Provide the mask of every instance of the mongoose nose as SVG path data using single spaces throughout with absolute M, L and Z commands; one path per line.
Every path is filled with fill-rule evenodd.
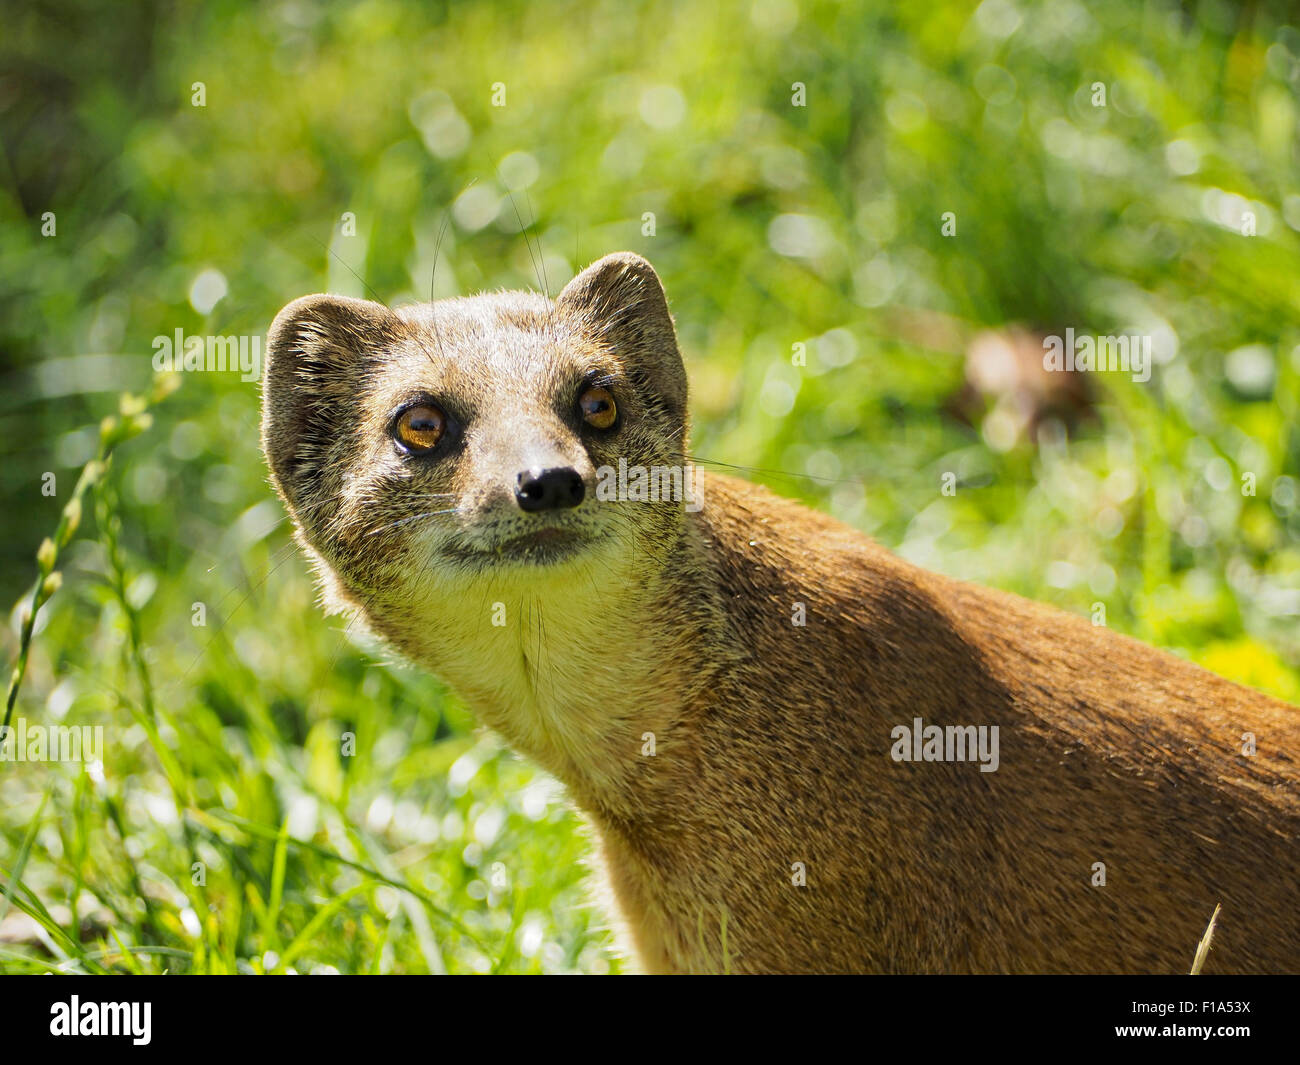
M 585 487 L 581 476 L 573 468 L 552 468 L 548 469 L 533 469 L 519 474 L 515 495 L 520 508 L 528 512 L 575 507 L 584 499 Z

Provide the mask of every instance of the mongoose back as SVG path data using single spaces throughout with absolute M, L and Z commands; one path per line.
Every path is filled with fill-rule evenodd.
M 614 916 L 639 967 L 651 972 L 1186 972 L 1215 905 L 1223 909 L 1205 972 L 1300 971 L 1300 710 L 1064 612 L 918 569 L 835 520 L 740 480 L 693 471 L 687 458 L 687 381 L 664 291 L 648 262 L 626 252 L 601 259 L 573 279 L 555 299 L 512 291 L 399 308 L 324 294 L 290 302 L 270 328 L 262 440 L 272 475 L 332 608 L 353 612 L 400 652 L 454 686 L 486 724 L 562 780 L 594 828 Z M 633 491 L 633 472 L 677 469 L 695 490 Z M 619 492 L 602 492 L 609 470 L 620 470 Z

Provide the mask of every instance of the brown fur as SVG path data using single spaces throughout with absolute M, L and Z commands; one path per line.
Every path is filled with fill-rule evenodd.
M 1300 970 L 1300 711 L 1072 615 L 915 568 L 834 520 L 735 479 L 704 475 L 698 514 L 677 503 L 587 502 L 555 518 L 521 513 L 509 493 L 518 471 L 536 465 L 572 464 L 591 488 L 598 465 L 684 462 L 686 381 L 661 286 L 648 262 L 624 253 L 590 266 L 555 301 L 513 292 L 391 311 L 376 304 L 319 295 L 290 304 L 271 327 L 263 441 L 274 478 L 335 607 L 354 611 L 396 647 L 455 686 L 490 726 L 563 780 L 597 832 L 608 882 L 640 964 L 653 972 L 1185 972 L 1215 904 L 1224 906 L 1206 972 Z M 894 762 L 890 731 L 919 717 L 928 725 L 998 725 L 1001 767 L 985 774 L 972 762 Z M 387 428 L 399 403 L 419 394 L 453 406 L 463 431 L 440 459 L 413 462 L 396 454 Z M 573 417 L 572 399 L 588 371 L 608 373 L 623 419 L 616 433 L 594 434 Z M 555 560 L 496 556 L 505 540 L 545 520 L 583 539 L 580 550 Z M 1257 735 L 1258 755 L 1240 753 L 1244 732 Z M 415 518 L 443 500 L 458 513 Z M 1091 886 L 1096 862 L 1106 863 L 1106 886 Z M 791 624 L 796 602 L 806 604 L 806 625 Z M 498 603 L 508 623 L 491 624 Z

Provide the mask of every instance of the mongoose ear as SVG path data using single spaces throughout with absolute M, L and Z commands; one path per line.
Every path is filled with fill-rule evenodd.
M 304 478 L 315 478 L 356 419 L 355 410 L 357 397 L 370 365 L 368 355 L 396 338 L 398 320 L 385 306 L 370 301 L 323 294 L 301 297 L 280 310 L 269 331 L 263 387 L 262 446 L 276 486 L 292 509 L 297 507 Z
M 632 252 L 609 254 L 586 268 L 569 282 L 556 299 L 556 312 L 575 316 L 618 351 L 634 354 L 629 361 L 629 373 L 643 375 L 671 413 L 684 419 L 687 400 L 687 380 L 663 286 L 651 263 Z

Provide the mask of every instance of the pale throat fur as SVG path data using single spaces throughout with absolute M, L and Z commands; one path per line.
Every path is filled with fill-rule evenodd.
M 626 254 L 604 258 L 571 281 L 553 303 L 536 294 L 500 293 L 391 310 L 377 303 L 332 296 L 305 297 L 283 309 L 269 334 L 262 437 L 275 482 L 319 577 L 328 609 L 352 613 L 407 657 L 454 687 L 487 726 L 564 781 L 581 807 L 612 822 L 652 819 L 668 794 L 690 776 L 694 754 L 688 710 L 727 664 L 726 616 L 704 544 L 708 529 L 679 500 L 598 502 L 594 497 L 598 469 L 619 464 L 686 467 L 686 378 L 662 287 L 648 262 Z M 525 514 L 519 506 L 522 478 L 534 471 L 569 470 L 582 481 L 581 504 Z M 414 406 L 441 437 L 426 455 L 394 443 L 393 424 Z M 599 431 L 583 424 L 573 404 L 593 384 L 617 409 L 617 424 Z

